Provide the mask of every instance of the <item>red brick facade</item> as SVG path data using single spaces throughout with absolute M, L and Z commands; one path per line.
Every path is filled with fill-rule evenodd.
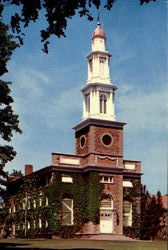
M 78 155 L 82 155 L 90 153 L 100 154 L 113 156 L 122 157 L 123 155 L 123 125 L 125 124 L 120 125 L 120 123 L 114 122 L 109 123 L 105 122 L 104 121 L 104 125 L 102 120 L 101 125 L 92 119 L 90 119 L 90 124 L 89 121 L 87 126 L 81 129 L 76 131 L 75 137 L 76 141 L 76 154 Z M 106 134 L 111 136 L 112 140 L 112 142 L 109 146 L 105 146 L 102 141 L 102 139 L 103 135 L 107 135 Z M 82 148 L 81 146 L 81 142 L 80 141 L 83 135 L 84 137 L 85 135 L 85 144 Z M 118 127 L 115 126 L 118 125 Z
M 97 225 L 90 221 L 84 224 L 83 227 L 76 234 L 99 234 L 104 233 L 102 227 L 103 229 L 102 221 L 105 220 L 110 216 L 110 223 L 107 227 L 107 233 L 110 226 L 112 235 L 123 235 L 123 202 L 127 194 L 123 192 L 127 189 L 128 195 L 131 187 L 124 187 L 124 181 L 126 185 L 130 185 L 135 182 L 140 182 L 140 162 L 138 161 L 123 160 L 123 128 L 126 123 L 111 122 L 102 120 L 88 119 L 81 123 L 75 127 L 75 136 L 76 144 L 75 146 L 76 154 L 72 155 L 59 153 L 52 153 L 52 165 L 35 172 L 36 175 L 44 176 L 43 180 L 47 177 L 47 181 L 46 185 L 51 182 L 54 172 L 65 173 L 70 176 L 74 172 L 82 174 L 88 171 L 91 172 L 95 172 L 99 174 L 102 188 L 102 196 L 100 199 L 106 195 L 112 200 L 113 205 L 110 210 L 105 208 L 100 207 L 100 222 Z M 33 174 L 33 165 L 25 165 L 25 176 Z M 139 215 L 140 211 L 140 202 L 139 197 L 135 197 L 136 203 L 136 209 Z M 100 178 L 111 178 L 110 181 L 105 181 Z M 103 140 L 103 135 L 108 135 L 105 142 Z M 105 219 L 103 218 L 101 216 L 105 216 Z M 50 178 L 49 182 L 48 176 Z

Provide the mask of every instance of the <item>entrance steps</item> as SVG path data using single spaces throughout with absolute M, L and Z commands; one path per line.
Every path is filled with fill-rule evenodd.
M 98 234 L 96 235 L 85 235 L 84 237 L 84 235 L 80 238 L 84 239 L 93 240 L 102 240 L 117 241 L 139 241 L 141 240 L 131 238 L 123 235 L 119 235 L 107 234 Z

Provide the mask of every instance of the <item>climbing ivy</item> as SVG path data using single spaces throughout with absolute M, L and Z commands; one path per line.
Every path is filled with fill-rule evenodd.
M 125 227 L 124 225 L 123 230 L 124 235 L 128 236 L 132 238 L 140 238 L 141 229 L 140 220 L 140 211 L 141 193 L 141 185 L 140 180 L 134 179 L 136 180 L 132 180 L 133 185 L 134 186 L 130 188 L 128 187 L 124 187 L 123 194 L 123 199 L 124 201 L 128 201 L 132 203 L 132 225 L 130 228 L 129 226 Z
M 101 187 L 99 177 L 97 174 L 98 173 L 91 173 L 87 178 L 87 190 L 85 191 L 88 191 L 87 200 L 87 205 L 88 203 L 87 210 L 87 217 L 88 221 L 91 221 L 95 223 L 95 224 L 99 224 L 99 220 L 100 216 L 99 217 L 100 204 L 100 200 L 102 188 Z
M 20 237 L 33 238 L 39 236 L 51 237 L 53 235 L 59 235 L 62 237 L 72 237 L 77 232 L 78 232 L 84 223 L 91 221 L 97 225 L 99 222 L 99 213 L 101 190 L 101 185 L 99 181 L 99 174 L 90 172 L 86 174 L 72 173 L 73 183 L 65 183 L 61 181 L 61 175 L 63 174 L 57 172 L 54 175 L 51 183 L 47 186 L 40 186 L 40 177 L 36 176 L 29 178 L 30 177 L 23 178 L 19 188 L 11 197 L 15 205 L 15 211 L 14 211 L 6 216 L 6 224 L 10 228 L 14 223 L 15 225 L 16 236 Z M 61 225 L 61 200 L 67 196 L 71 197 L 74 201 L 73 205 L 74 213 L 74 224 L 70 226 L 65 226 Z M 7 200 L 6 211 L 9 211 L 10 206 L 10 196 Z M 39 218 L 41 221 L 41 228 L 39 228 Z M 26 198 L 25 208 L 23 202 Z M 48 201 L 46 205 L 46 196 Z

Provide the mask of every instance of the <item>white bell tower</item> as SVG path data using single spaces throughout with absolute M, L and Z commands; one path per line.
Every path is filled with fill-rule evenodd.
M 83 120 L 86 120 L 87 118 L 102 119 L 106 120 L 115 121 L 115 98 L 114 100 L 115 90 L 118 88 L 112 84 L 110 77 L 110 60 L 111 54 L 107 51 L 105 46 L 106 38 L 105 34 L 98 22 L 97 27 L 93 33 L 92 40 L 92 49 L 91 53 L 87 56 L 88 62 L 88 78 L 86 87 L 82 88 L 83 96 Z

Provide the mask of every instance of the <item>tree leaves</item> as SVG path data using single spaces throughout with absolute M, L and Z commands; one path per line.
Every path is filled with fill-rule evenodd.
M 14 132 L 22 133 L 19 127 L 19 122 L 18 115 L 14 114 L 13 107 L 12 108 L 13 99 L 11 96 L 11 91 L 9 86 L 12 83 L 1 80 L 0 81 L 0 137 L 4 140 L 8 142 L 11 141 Z M 7 72 L 8 72 L 7 67 L 7 63 L 11 56 L 13 52 L 18 46 L 18 44 L 12 40 L 13 36 L 9 35 L 8 36 L 8 31 L 9 27 L 1 21 L 0 22 L 0 42 L 1 40 L 0 47 L 0 76 Z M 8 161 L 9 161 L 13 160 L 16 154 L 12 146 L 6 145 L 2 145 L 2 142 L 0 145 L 0 177 L 7 179 L 7 172 L 6 175 L 3 169 Z M 5 182 L 1 181 L 1 185 L 6 183 Z
M 13 135 L 13 131 L 21 133 L 21 131 L 19 127 L 19 124 L 18 115 L 15 115 L 12 108 L 11 103 L 13 102 L 13 98 L 10 95 L 9 83 L 4 81 L 0 80 L 0 88 L 1 92 L 0 97 L 0 118 L 1 116 L 0 123 L 0 134 L 3 139 L 10 142 Z
M 164 210 L 163 205 L 161 199 L 161 195 L 159 191 L 156 196 L 151 196 L 146 189 L 146 187 L 144 186 L 142 187 L 141 200 L 141 239 L 149 240 L 151 239 L 153 240 L 164 226 L 163 223 Z
M 8 35 L 8 29 L 9 29 L 8 25 L 7 25 L 0 21 L 0 54 L 0 76 L 8 72 L 6 64 L 7 64 L 7 62 L 10 58 L 13 52 L 18 46 L 19 45 L 15 43 L 17 42 L 12 41 L 12 35 Z
M 53 35 L 58 37 L 65 36 L 65 32 L 67 27 L 67 20 L 70 19 L 77 14 L 81 17 L 86 16 L 89 21 L 93 21 L 94 17 L 93 18 L 92 7 L 96 7 L 98 10 L 102 6 L 107 10 L 111 10 L 115 2 L 120 1 L 120 0 L 77 0 L 57 0 L 53 1 L 49 0 L 37 0 L 30 4 L 30 0 L 3 0 L 0 6 L 0 15 L 6 7 L 15 5 L 19 7 L 19 11 L 15 11 L 17 12 L 11 16 L 11 27 L 13 32 L 18 34 L 17 38 L 19 39 L 20 45 L 23 44 L 23 36 L 22 32 L 23 28 L 28 27 L 31 22 L 35 22 L 38 20 L 41 9 L 45 14 L 43 17 L 47 23 L 47 27 L 40 31 L 41 35 L 41 41 L 44 45 L 43 51 L 48 53 L 48 49 L 49 39 Z M 157 0 L 136 0 L 140 2 L 140 5 L 151 2 Z

